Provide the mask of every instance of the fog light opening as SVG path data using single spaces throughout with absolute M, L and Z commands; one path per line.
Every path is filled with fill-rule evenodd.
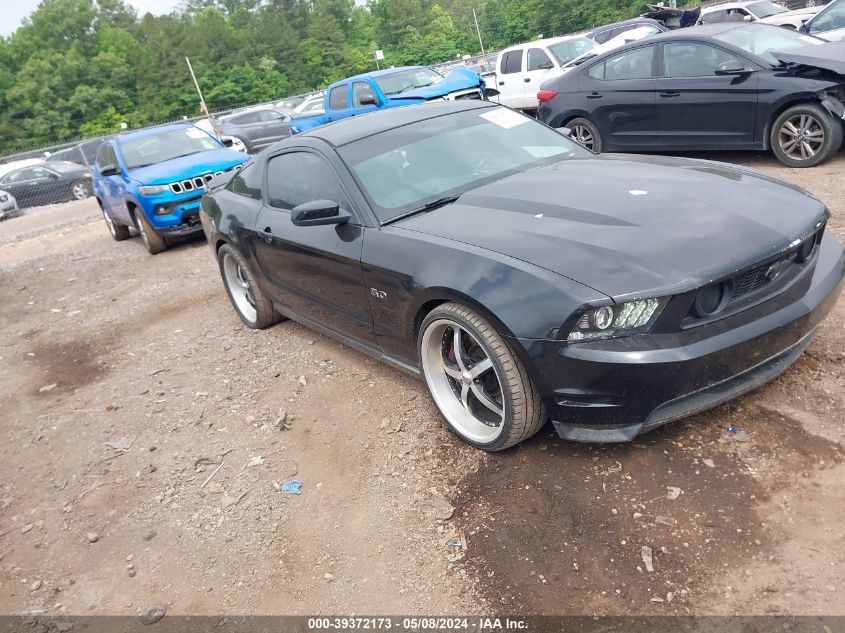
M 731 298 L 732 292 L 732 288 L 730 282 L 720 282 L 704 287 L 698 294 L 695 299 L 693 306 L 696 315 L 702 318 L 709 317 L 719 313 L 726 307 Z

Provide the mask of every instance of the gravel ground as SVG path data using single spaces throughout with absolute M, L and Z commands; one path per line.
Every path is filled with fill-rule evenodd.
M 0 613 L 136 614 L 163 603 L 171 614 L 441 613 L 644 614 L 845 614 L 845 507 L 843 451 L 845 407 L 845 302 L 840 301 L 805 355 L 779 379 L 737 401 L 643 436 L 630 445 L 594 447 L 561 442 L 548 426 L 534 439 L 504 454 L 489 455 L 473 450 L 444 430 L 422 383 L 293 322 L 257 333 L 243 328 L 228 303 L 211 255 L 203 241 L 188 242 L 152 258 L 136 240 L 112 242 L 92 200 L 35 209 L 0 225 L 0 315 L 5 335 L 0 346 L 0 402 L 4 443 L 0 463 Z M 700 157 L 741 161 L 803 186 L 827 203 L 833 215 L 828 230 L 845 240 L 845 155 L 809 171 L 784 168 L 764 154 L 719 154 Z M 279 493 L 279 482 L 302 480 L 301 495 Z

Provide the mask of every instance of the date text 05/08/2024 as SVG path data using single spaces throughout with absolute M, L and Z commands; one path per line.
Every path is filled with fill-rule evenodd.
M 407 617 L 402 619 L 386 617 L 360 617 L 317 617 L 308 619 L 308 629 L 316 631 L 325 630 L 386 630 L 395 629 L 409 631 L 460 630 L 524 630 L 528 628 L 527 620 L 518 618 L 478 617 L 473 618 L 459 617 Z

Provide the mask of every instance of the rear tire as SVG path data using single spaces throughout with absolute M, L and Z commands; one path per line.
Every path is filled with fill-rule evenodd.
M 228 244 L 223 244 L 217 254 L 218 262 L 224 286 L 230 301 L 236 312 L 246 326 L 252 329 L 265 329 L 285 319 L 274 308 L 271 301 L 263 294 L 245 260 L 237 250 Z
M 113 220 L 101 204 L 101 210 L 109 232 L 115 241 L 122 241 L 128 238 L 130 235 L 129 227 L 123 224 L 118 223 Z
M 599 130 L 593 122 L 585 118 L 580 117 L 571 120 L 564 126 L 571 130 L 570 137 L 574 141 L 596 153 L 601 153 L 603 149 L 603 142 Z
M 486 451 L 504 450 L 536 434 L 547 420 L 545 408 L 538 392 L 524 367 L 505 341 L 487 321 L 473 310 L 458 303 L 446 303 L 437 307 L 426 316 L 421 325 L 418 338 L 419 363 L 430 393 L 448 428 L 469 444 Z
M 843 124 L 830 115 L 821 105 L 807 103 L 788 108 L 775 119 L 770 132 L 770 143 L 774 154 L 781 162 L 791 167 L 810 167 L 820 164 L 840 149 L 843 143 Z
M 154 255 L 163 252 L 168 248 L 165 240 L 148 222 L 140 209 L 136 209 L 134 215 L 137 229 L 149 253 Z

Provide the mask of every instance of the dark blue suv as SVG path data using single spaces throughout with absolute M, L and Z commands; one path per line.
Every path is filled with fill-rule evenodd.
M 119 241 L 128 238 L 130 226 L 137 229 L 151 255 L 167 249 L 167 239 L 188 236 L 202 231 L 198 216 L 200 199 L 208 182 L 215 176 L 239 167 L 249 156 L 230 149 L 223 143 L 197 127 L 187 124 L 174 124 L 120 135 L 103 143 L 98 150 L 93 179 L 94 194 L 102 210 L 105 221 L 113 238 Z

